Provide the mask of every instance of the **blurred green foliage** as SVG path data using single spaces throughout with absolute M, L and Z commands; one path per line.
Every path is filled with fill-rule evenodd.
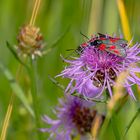
M 64 56 L 68 56 L 71 52 L 65 51 L 68 49 L 75 49 L 79 44 L 83 42 L 85 38 L 79 33 L 81 32 L 88 36 L 99 32 L 112 34 L 114 33 L 118 34 L 122 34 L 122 32 L 120 20 L 116 2 L 115 0 L 42 0 L 40 11 L 37 18 L 36 25 L 40 27 L 45 39 L 47 44 L 45 48 L 51 47 L 53 43 L 60 39 L 53 50 L 43 57 L 37 59 L 38 74 L 37 76 L 38 80 L 37 84 L 38 86 L 38 93 L 39 101 L 41 105 L 40 112 L 41 112 L 40 117 L 41 119 L 41 115 L 45 114 L 53 116 L 52 111 L 57 103 L 58 97 L 62 97 L 63 95 L 62 91 L 55 85 L 49 80 L 48 75 L 55 76 L 60 73 L 63 68 L 65 64 L 60 57 L 60 53 Z M 34 1 L 32 0 L 0 0 L 0 7 L 1 11 L 0 18 L 0 61 L 7 65 L 7 66 L 14 76 L 18 67 L 19 63 L 8 49 L 6 46 L 6 41 L 9 41 L 13 46 L 17 44 L 16 36 L 17 36 L 19 28 L 24 24 L 28 24 L 31 14 Z M 7 135 L 7 140 L 37 140 L 36 136 L 35 123 L 33 119 L 25 109 L 22 103 L 21 103 L 17 97 L 14 104 L 14 108 Z M 140 20 L 139 10 L 140 0 L 124 0 L 129 20 L 132 34 L 134 38 L 134 42 L 140 42 L 139 35 L 140 37 L 140 30 L 139 26 Z M 121 136 L 124 132 L 125 128 L 137 110 L 139 106 L 139 101 L 135 102 L 130 98 L 118 114 L 116 116 L 116 123 Z M 3 121 L 10 98 L 11 94 L 11 89 L 9 84 L 2 71 L 0 73 L 0 121 L 0 129 L 1 131 Z M 30 82 L 29 81 L 28 73 L 25 68 L 19 78 L 20 79 L 20 83 L 30 103 L 32 103 L 32 101 L 29 89 Z M 140 140 L 140 132 L 139 134 L 140 124 L 139 126 L 140 116 L 135 121 L 130 129 L 126 138 L 128 140 Z M 113 133 L 112 126 L 110 125 L 103 140 L 115 140 L 115 137 Z M 65 85 L 67 84 L 67 80 L 59 78 L 58 79 L 59 82 Z M 139 94 L 136 89 L 138 87 L 134 87 L 136 97 L 139 99 Z M 45 124 L 42 124 L 42 128 L 46 126 Z M 47 138 L 47 134 L 43 134 Z M 64 34 L 63 38 L 60 37 Z

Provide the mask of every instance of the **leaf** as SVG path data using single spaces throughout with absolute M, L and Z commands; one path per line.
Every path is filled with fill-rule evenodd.
M 47 49 L 43 51 L 43 55 L 45 55 L 49 52 L 54 48 L 55 48 L 60 41 L 62 38 L 63 40 L 63 38 L 69 30 L 70 29 L 70 25 L 69 25 L 66 30 L 67 31 L 63 31 L 65 32 L 63 33 L 50 45 L 48 46 L 51 46 Z
M 34 113 L 28 102 L 27 98 L 25 96 L 23 91 L 16 81 L 11 73 L 8 69 L 8 67 L 7 69 L 1 61 L 0 64 L 0 68 L 6 77 L 9 82 L 10 85 L 12 89 L 16 95 L 21 101 L 30 114 L 34 117 Z
M 27 68 L 27 66 L 19 57 L 17 53 L 13 48 L 9 42 L 7 40 L 6 42 L 7 48 L 8 48 L 18 62 Z

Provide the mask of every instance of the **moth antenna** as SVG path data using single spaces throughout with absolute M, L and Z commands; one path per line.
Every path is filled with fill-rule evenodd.
M 104 37 L 105 35 L 101 33 L 98 32 L 97 34 L 100 36 Z
M 89 38 L 80 31 L 80 34 L 89 40 Z
M 104 37 L 107 38 L 109 36 L 106 34 L 98 33 L 99 38 L 100 37 Z
M 65 51 L 71 51 L 76 49 L 68 49 Z

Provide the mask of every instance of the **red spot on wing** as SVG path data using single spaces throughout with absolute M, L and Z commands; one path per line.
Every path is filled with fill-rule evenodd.
M 119 54 L 121 53 L 117 50 L 112 50 L 115 52 L 113 53 Z
M 100 40 L 106 40 L 106 38 L 102 37 L 100 37 Z
M 118 38 L 110 38 L 110 40 L 113 44 L 114 43 L 120 39 Z
M 106 45 L 105 44 L 101 44 L 99 47 L 100 50 L 105 50 L 106 49 Z
M 82 45 L 81 43 L 81 47 L 87 47 L 89 45 L 87 43 L 83 43 Z
M 110 48 L 108 49 L 112 50 L 116 49 L 116 46 L 110 46 Z

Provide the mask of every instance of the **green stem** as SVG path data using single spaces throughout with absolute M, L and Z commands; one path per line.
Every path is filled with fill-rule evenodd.
M 107 131 L 107 127 L 109 126 L 110 122 L 110 118 L 111 118 L 110 114 L 107 114 L 104 121 L 103 125 L 99 134 L 99 140 L 102 140 L 106 131 Z
M 111 119 L 112 116 L 114 112 L 112 111 L 114 110 L 107 110 L 107 113 L 102 127 L 99 135 L 99 139 L 103 139 L 103 138 L 108 126 L 109 126 Z M 108 97 L 109 93 L 108 89 L 106 89 L 107 100 L 106 98 L 107 101 L 108 99 L 109 95 Z M 107 107 L 107 106 L 106 105 L 106 107 Z
M 38 99 L 37 90 L 37 76 L 36 78 L 37 75 L 36 64 L 35 60 L 32 60 L 31 58 L 31 67 L 30 71 L 31 81 L 31 89 L 33 102 L 33 106 L 35 114 L 35 119 L 37 131 L 39 140 L 43 140 L 43 136 L 41 132 L 38 130 L 41 128 L 40 117 L 41 119 L 40 114 L 39 107 L 40 109 L 40 107 Z
M 116 118 L 115 114 L 114 114 L 111 119 L 111 124 L 114 134 L 116 140 L 120 140 L 120 135 L 116 122 Z

